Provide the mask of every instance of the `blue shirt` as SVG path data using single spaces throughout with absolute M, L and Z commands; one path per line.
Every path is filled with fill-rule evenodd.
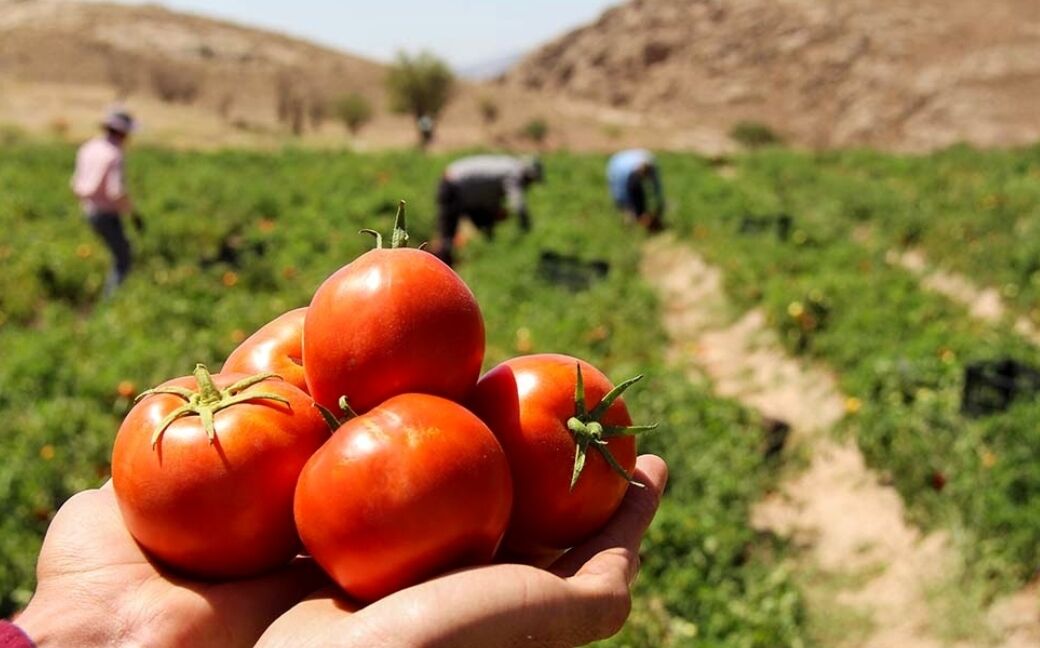
M 663 204 L 663 194 L 653 155 L 646 149 L 630 149 L 614 154 L 608 162 L 606 173 L 611 195 L 618 207 L 630 209 L 634 207 L 634 203 L 629 186 L 629 181 L 633 173 L 644 164 L 651 164 L 651 169 L 648 178 L 652 184 L 656 199 L 659 204 Z

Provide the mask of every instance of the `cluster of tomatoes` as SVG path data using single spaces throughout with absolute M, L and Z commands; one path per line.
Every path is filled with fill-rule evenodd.
M 285 313 L 244 341 L 213 376 L 200 364 L 192 375 L 175 379 L 143 393 L 120 427 L 113 451 L 113 484 L 126 525 L 138 542 L 156 559 L 187 575 L 217 580 L 251 576 L 284 565 L 304 549 L 349 596 L 369 602 L 449 570 L 496 560 L 545 561 L 590 537 L 612 516 L 630 484 L 636 458 L 635 433 L 650 426 L 633 426 L 620 393 L 638 378 L 614 386 L 593 365 L 564 355 L 531 355 L 510 359 L 479 377 L 485 349 L 484 323 L 475 297 L 459 276 L 430 253 L 408 247 L 401 210 L 389 249 L 378 246 L 332 274 L 317 290 L 309 306 Z

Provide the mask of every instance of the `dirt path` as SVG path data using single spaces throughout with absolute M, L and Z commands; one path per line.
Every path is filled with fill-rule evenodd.
M 751 311 L 731 324 L 732 307 L 725 297 L 718 269 L 706 264 L 693 250 L 666 235 L 654 239 L 646 245 L 642 270 L 645 277 L 655 287 L 664 306 L 664 325 L 671 339 L 671 358 L 693 376 L 707 375 L 718 394 L 730 396 L 768 416 L 782 419 L 791 425 L 794 437 L 810 455 L 808 469 L 783 483 L 779 492 L 763 500 L 753 513 L 752 524 L 792 539 L 802 549 L 798 562 L 815 629 L 824 645 L 872 648 L 936 648 L 946 645 L 940 637 L 932 596 L 955 561 L 946 538 L 938 533 L 925 537 L 905 521 L 902 501 L 893 488 L 882 484 L 875 473 L 867 468 L 855 443 L 837 443 L 826 433 L 854 403 L 841 395 L 832 376 L 820 368 L 801 363 L 786 354 L 760 311 Z
M 910 249 L 901 253 L 894 251 L 889 252 L 887 258 L 889 262 L 902 267 L 920 278 L 922 286 L 966 307 L 971 316 L 984 322 L 995 323 L 1001 322 L 1010 316 L 1009 311 L 996 289 L 991 287 L 981 288 L 968 278 L 962 275 L 931 267 L 923 252 L 917 249 Z M 1014 319 L 1013 325 L 1016 332 L 1035 344 L 1040 345 L 1040 331 L 1027 317 L 1021 316 Z

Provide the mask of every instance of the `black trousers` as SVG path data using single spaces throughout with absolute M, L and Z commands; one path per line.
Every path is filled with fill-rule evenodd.
M 110 295 L 126 278 L 129 272 L 132 261 L 130 244 L 123 227 L 122 220 L 118 213 L 101 212 L 87 215 L 88 220 L 92 228 L 99 236 L 108 248 L 113 258 L 113 264 L 106 278 L 105 287 L 105 294 Z
M 433 253 L 450 266 L 453 262 L 453 248 L 454 238 L 457 232 L 460 219 L 464 216 L 468 217 L 473 224 L 488 237 L 493 236 L 493 231 L 498 215 L 495 211 L 484 208 L 474 208 L 463 203 L 457 185 L 443 177 L 437 188 L 437 228 L 438 240 L 433 249 Z

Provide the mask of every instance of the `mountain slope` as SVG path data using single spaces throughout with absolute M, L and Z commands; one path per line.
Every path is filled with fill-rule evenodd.
M 508 74 L 505 82 L 518 87 L 726 128 L 742 118 L 765 122 L 800 144 L 817 147 L 860 145 L 919 150 L 965 140 L 984 145 L 1011 145 L 1040 139 L 1040 112 L 1035 107 L 1040 99 L 1040 3 L 1035 0 L 913 0 L 636 0 L 607 11 L 595 23 L 566 34 L 529 55 Z
M 271 113 L 277 108 L 278 95 L 332 95 L 350 90 L 382 93 L 383 67 L 373 62 L 279 34 L 194 15 L 170 11 L 154 5 L 138 6 L 46 0 L 0 0 L 0 77 L 36 83 L 95 85 L 111 85 L 117 95 L 152 92 L 173 102 L 262 106 Z

